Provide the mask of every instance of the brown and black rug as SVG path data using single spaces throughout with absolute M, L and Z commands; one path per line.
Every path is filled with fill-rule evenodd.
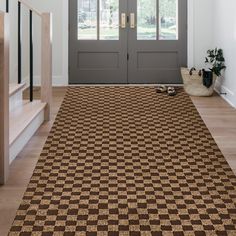
M 47 236 L 54 235 L 77 236 L 172 236 L 236 235 L 236 178 L 216 144 L 189 97 L 181 89 L 176 97 L 169 97 L 164 94 L 156 94 L 155 89 L 148 87 L 83 87 L 69 89 L 44 148 L 16 216 L 9 235 L 14 236 L 42 235 Z

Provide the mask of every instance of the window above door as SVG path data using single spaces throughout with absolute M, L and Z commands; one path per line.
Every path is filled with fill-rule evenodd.
M 178 40 L 178 0 L 137 0 L 137 9 L 133 12 L 128 13 L 129 17 L 129 27 L 126 28 L 136 29 L 137 35 L 137 40 Z M 78 0 L 78 5 L 77 13 L 78 21 L 78 40 L 119 40 L 120 34 L 120 30 L 119 28 L 124 15 L 120 15 L 119 6 L 119 0 Z
M 78 40 L 119 40 L 119 0 L 78 0 Z
M 178 1 L 180 0 L 159 0 L 159 39 L 162 40 L 178 40 Z
M 140 40 L 177 40 L 178 38 L 178 0 L 137 0 L 137 39 Z

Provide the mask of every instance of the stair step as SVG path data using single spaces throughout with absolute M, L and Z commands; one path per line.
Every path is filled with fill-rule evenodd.
M 9 137 L 10 147 L 17 139 L 38 115 L 43 111 L 46 105 L 46 103 L 42 103 L 41 101 L 37 100 L 31 102 L 27 100 L 23 100 L 21 105 L 12 111 L 10 113 L 10 132 Z
M 14 111 L 16 109 L 20 106 L 22 106 L 23 89 L 24 91 L 26 83 L 19 84 L 15 83 L 10 83 L 9 86 L 9 108 L 10 112 Z
M 9 95 L 10 97 L 16 93 L 24 88 L 26 84 L 24 83 L 19 84 L 15 83 L 10 83 L 9 86 Z

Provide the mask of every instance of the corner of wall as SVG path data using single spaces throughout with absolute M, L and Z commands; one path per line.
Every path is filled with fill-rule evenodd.
M 215 0 L 214 5 L 214 21 L 213 39 L 214 37 L 213 44 L 214 46 L 223 49 L 227 67 L 223 77 L 218 79 L 216 86 L 216 91 L 231 105 L 236 109 L 236 83 L 235 79 L 236 69 L 235 65 L 236 37 L 236 16 L 234 13 L 236 5 L 236 0 L 229 0 L 226 5 L 223 1 Z M 230 22 L 230 24 L 227 23 Z

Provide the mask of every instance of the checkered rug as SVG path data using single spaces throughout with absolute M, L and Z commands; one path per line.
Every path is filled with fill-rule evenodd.
M 216 144 L 189 97 L 180 89 L 176 97 L 170 97 L 165 94 L 157 94 L 153 87 L 83 87 L 79 88 L 69 88 L 24 196 L 9 234 L 11 236 L 49 235 L 82 236 L 172 236 L 236 235 L 236 178 Z

